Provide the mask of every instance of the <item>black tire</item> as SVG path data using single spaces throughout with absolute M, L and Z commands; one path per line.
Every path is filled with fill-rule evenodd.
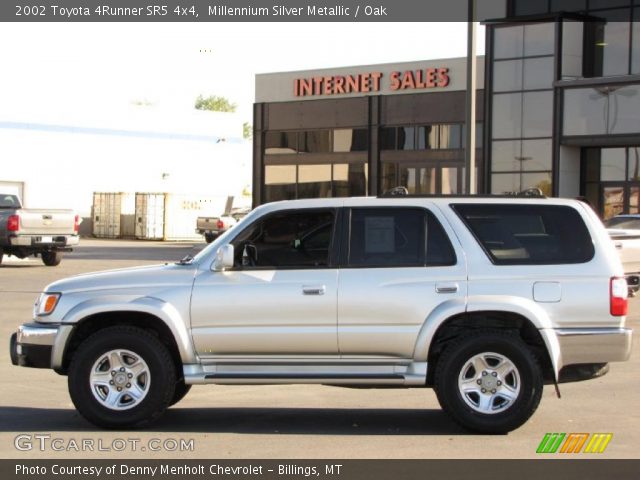
M 435 389 L 440 405 L 457 423 L 470 430 L 481 433 L 502 434 L 509 432 L 523 425 L 536 410 L 540 402 L 543 388 L 543 377 L 540 365 L 529 347 L 515 334 L 499 330 L 482 330 L 460 336 L 448 345 L 437 362 L 435 376 Z M 471 392 L 466 395 L 464 399 L 458 384 L 460 378 L 467 378 L 467 388 L 473 389 L 473 383 L 481 382 L 476 389 L 480 389 L 487 386 L 484 382 L 493 382 L 501 376 L 490 378 L 493 374 L 492 366 L 484 369 L 489 375 L 485 377 L 479 371 L 477 381 L 475 369 L 469 366 L 471 358 L 483 354 L 494 353 L 508 359 L 516 369 L 520 380 L 516 382 L 515 374 L 508 375 L 499 384 L 504 389 L 507 383 L 519 385 L 519 391 L 511 402 L 505 400 L 498 391 L 497 397 L 491 394 L 497 390 L 483 390 L 490 399 L 488 410 L 498 410 L 493 413 L 484 413 L 475 409 L 470 405 L 477 401 L 476 408 L 480 408 L 480 392 Z M 491 354 L 486 359 L 492 360 Z
M 2 263 L 4 253 L 2 248 L 0 248 L 0 266 Z
M 192 386 L 185 384 L 183 378 L 176 383 L 175 388 L 174 394 L 169 406 L 173 406 L 182 400 L 189 392 Z
M 46 251 L 41 253 L 41 257 L 43 262 L 46 266 L 56 266 L 60 264 L 63 256 L 63 252 L 55 251 Z
M 211 243 L 217 238 L 217 234 L 211 233 L 205 233 L 204 236 L 206 243 Z
M 115 326 L 98 331 L 83 341 L 73 356 L 68 373 L 68 386 L 71 398 L 79 413 L 90 422 L 97 426 L 110 429 L 140 427 L 147 425 L 159 418 L 173 400 L 176 383 L 176 368 L 168 349 L 157 337 L 145 330 L 130 326 Z M 147 363 L 150 378 L 146 395 L 136 404 L 130 408 L 122 410 L 113 409 L 101 404 L 96 397 L 90 382 L 93 366 L 108 352 L 119 349 L 132 352 Z

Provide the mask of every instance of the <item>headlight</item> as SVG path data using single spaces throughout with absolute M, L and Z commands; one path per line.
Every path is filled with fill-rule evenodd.
M 58 303 L 61 293 L 42 293 L 38 299 L 34 307 L 34 312 L 35 316 L 45 316 L 51 314 L 55 309 Z

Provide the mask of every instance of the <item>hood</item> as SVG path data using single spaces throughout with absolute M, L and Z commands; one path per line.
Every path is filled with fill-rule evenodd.
M 188 285 L 192 283 L 197 267 L 196 263 L 187 265 L 167 264 L 129 268 L 82 274 L 57 281 L 50 284 L 45 288 L 45 292 L 73 293 L 100 290 L 116 290 L 125 289 L 129 291 L 141 288 L 147 290 L 158 288 L 175 287 Z

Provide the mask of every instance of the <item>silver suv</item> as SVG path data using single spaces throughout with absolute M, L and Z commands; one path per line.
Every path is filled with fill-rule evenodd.
M 82 416 L 100 427 L 116 428 L 146 425 L 186 395 L 192 384 L 310 384 L 435 388 L 441 406 L 462 426 L 478 432 L 503 433 L 519 427 L 532 415 L 540 402 L 543 385 L 597 376 L 607 371 L 607 362 L 628 360 L 631 348 L 631 330 L 625 328 L 627 288 L 619 258 L 601 222 L 589 207 L 577 201 L 555 199 L 459 197 L 443 198 L 394 197 L 288 201 L 262 205 L 195 257 L 172 264 L 81 275 L 50 284 L 35 304 L 34 321 L 21 326 L 10 342 L 13 364 L 52 369 L 68 377 L 69 394 Z

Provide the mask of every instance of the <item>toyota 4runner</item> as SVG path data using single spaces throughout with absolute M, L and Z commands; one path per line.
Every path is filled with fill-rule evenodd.
M 144 426 L 186 395 L 193 384 L 317 384 L 370 387 L 433 387 L 441 406 L 463 427 L 485 433 L 508 432 L 525 423 L 540 403 L 543 385 L 598 376 L 607 371 L 607 363 L 629 359 L 632 330 L 625 328 L 627 286 L 616 250 L 595 213 L 583 203 L 562 199 L 457 197 L 445 198 L 396 197 L 284 201 L 261 206 L 193 258 L 171 264 L 80 275 L 48 285 L 35 304 L 33 322 L 22 325 L 11 339 L 11 361 L 16 365 L 53 369 L 68 377 L 69 394 L 78 411 L 93 424 L 108 428 Z

